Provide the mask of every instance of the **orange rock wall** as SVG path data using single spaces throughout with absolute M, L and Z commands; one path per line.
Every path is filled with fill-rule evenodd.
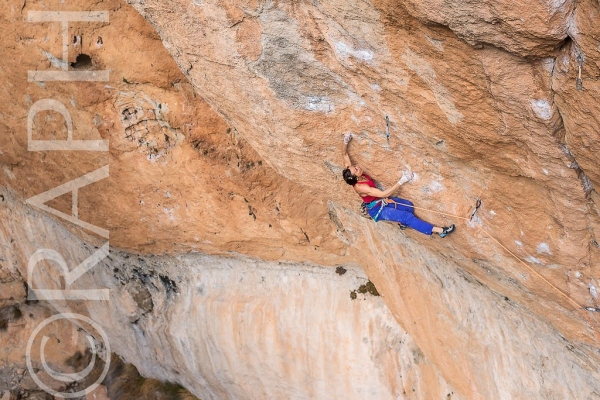
M 1 33 L 9 43 L 0 73 L 4 82 L 0 145 L 2 149 L 0 183 L 17 191 L 25 200 L 107 165 L 110 177 L 81 189 L 78 211 L 80 219 L 109 231 L 111 245 L 148 253 L 170 253 L 195 250 L 213 253 L 238 252 L 270 259 L 305 259 L 333 264 L 347 252 L 334 235 L 334 226 L 327 220 L 326 200 L 304 190 L 297 184 L 274 173 L 235 129 L 230 128 L 198 95 L 166 51 L 148 23 L 128 5 L 113 1 L 97 6 L 84 2 L 67 6 L 57 1 L 43 6 L 27 5 L 23 8 L 7 3 L 3 8 Z M 28 82 L 28 71 L 55 69 L 49 58 L 60 55 L 62 39 L 58 23 L 31 23 L 26 20 L 29 10 L 109 10 L 109 23 L 71 23 L 69 38 L 80 37 L 80 45 L 69 45 L 69 61 L 74 64 L 79 54 L 87 54 L 94 60 L 89 70 L 110 70 L 109 82 Z M 27 117 L 33 104 L 48 97 L 65 105 L 73 121 L 75 139 L 106 139 L 109 144 L 109 152 L 61 151 L 28 151 Z M 67 136 L 64 118 L 55 112 L 39 112 L 34 119 L 33 139 L 64 140 Z M 67 214 L 71 214 L 71 196 L 66 194 L 47 204 Z
M 451 239 L 439 243 L 409 231 L 410 239 L 424 246 L 422 251 L 444 254 L 451 271 L 464 271 L 482 283 L 482 290 L 494 290 L 546 321 L 595 360 L 598 341 L 578 306 L 596 306 L 598 281 L 596 232 L 598 225 L 597 169 L 598 105 L 598 25 L 593 22 L 599 8 L 596 1 L 519 3 L 477 2 L 327 2 L 323 3 L 238 1 L 160 2 L 173 12 L 162 13 L 153 0 L 130 2 L 156 29 L 166 47 L 202 97 L 222 115 L 277 172 L 330 200 L 335 207 L 356 207 L 357 198 L 341 180 L 340 138 L 343 131 L 354 131 L 358 136 L 349 149 L 353 158 L 386 185 L 392 185 L 402 168 L 411 168 L 419 177 L 401 192 L 424 208 L 467 217 L 479 196 L 484 205 L 473 224 L 420 212 L 438 224 L 459 223 L 459 230 Z M 444 376 L 467 397 L 496 398 L 509 384 L 489 381 L 496 364 L 483 352 L 475 358 L 442 358 L 448 348 L 442 337 L 459 348 L 488 340 L 475 331 L 440 332 L 441 322 L 434 319 L 426 332 L 417 316 L 398 318 L 444 372 Z M 388 255 L 374 250 L 384 245 L 375 241 L 372 247 L 359 242 L 352 249 L 367 272 L 387 294 L 398 291 L 399 281 L 388 278 L 396 264 Z M 393 312 L 400 316 L 408 303 L 422 312 L 445 313 L 450 309 L 426 291 L 418 307 L 401 292 L 396 300 L 386 299 Z M 576 303 L 577 307 L 479 230 L 481 226 Z M 410 264 L 423 269 L 423 256 L 408 253 L 399 269 Z M 579 54 L 583 55 L 583 91 L 575 90 Z M 388 143 L 384 131 L 385 114 L 391 119 L 391 135 Z M 376 280 L 376 269 L 368 260 L 375 259 L 385 266 Z M 466 315 L 461 315 L 451 325 L 464 327 Z M 460 292 L 444 288 L 447 297 L 461 296 Z M 595 312 L 588 315 L 596 327 L 600 322 Z
M 349 385 L 356 389 L 353 395 L 398 396 L 406 392 L 422 398 L 450 395 L 454 391 L 393 318 L 380 298 L 361 297 L 353 303 L 348 292 L 366 281 L 355 265 L 356 276 L 340 278 L 328 267 L 305 267 L 296 263 L 315 262 L 332 265 L 351 262 L 346 244 L 337 237 L 335 224 L 329 220 L 326 199 L 277 174 L 263 161 L 236 130 L 231 128 L 196 94 L 146 21 L 127 5 L 116 1 L 96 5 L 91 3 L 3 5 L 1 32 L 9 44 L 1 68 L 5 105 L 1 110 L 1 163 L 0 316 L 7 329 L 0 332 L 3 345 L 2 376 L 8 378 L 0 388 L 0 396 L 42 392 L 26 370 L 26 346 L 30 333 L 47 316 L 49 303 L 40 302 L 41 312 L 25 304 L 27 266 L 31 256 L 42 247 L 59 251 L 69 265 L 89 256 L 92 247 L 104 244 L 103 238 L 86 236 L 90 232 L 23 203 L 30 198 L 104 166 L 109 166 L 109 177 L 78 190 L 78 218 L 109 231 L 111 250 L 126 249 L 124 260 L 95 266 L 92 275 L 105 276 L 113 289 L 123 284 L 109 273 L 129 265 L 126 259 L 148 260 L 158 254 L 197 252 L 228 255 L 230 259 L 221 261 L 238 271 L 214 280 L 225 292 L 206 292 L 217 299 L 194 312 L 184 311 L 191 297 L 177 303 L 178 314 L 158 307 L 149 325 L 164 332 L 169 325 L 194 318 L 201 329 L 212 327 L 202 338 L 189 325 L 145 343 L 135 336 L 135 322 L 149 312 L 133 300 L 143 285 L 135 280 L 110 300 L 109 305 L 82 301 L 52 304 L 55 311 L 83 313 L 102 324 L 119 354 L 137 365 L 146 376 L 183 383 L 202 398 L 247 393 L 265 397 L 284 397 L 293 391 L 328 397 L 346 392 Z M 109 152 L 28 151 L 27 118 L 33 104 L 46 97 L 64 104 L 73 120 L 74 139 L 106 139 L 109 144 Z M 26 74 L 32 70 L 55 70 L 61 47 L 60 25 L 55 23 L 36 24 L 27 21 L 28 11 L 51 10 L 79 11 L 89 9 L 109 10 L 110 22 L 101 24 L 71 23 L 68 36 L 70 70 L 110 70 L 109 82 L 29 82 Z M 266 260 L 297 262 L 281 267 L 291 281 L 289 286 L 277 283 L 277 268 L 265 263 L 272 287 L 266 292 L 252 280 L 245 279 L 249 255 Z M 33 121 L 33 139 L 67 139 L 66 123 L 58 113 L 40 112 Z M 65 358 L 73 353 L 67 328 L 48 332 L 68 347 L 45 355 L 57 371 L 65 368 Z M 320 319 L 311 332 L 299 331 L 293 314 L 308 290 L 323 294 L 301 310 L 307 320 Z M 246 324 L 220 329 L 223 308 L 252 305 L 245 315 L 231 314 L 231 319 L 247 318 Z M 271 327 L 254 311 L 270 306 L 269 320 L 276 324 L 279 311 L 283 326 L 274 343 L 261 338 L 271 336 Z M 194 276 L 195 267 L 183 266 L 191 275 L 176 279 L 182 289 L 196 296 L 189 279 L 207 279 L 202 272 Z M 48 202 L 48 206 L 71 215 L 72 199 L 69 193 Z M 42 286 L 64 281 L 51 262 L 38 282 Z M 182 334 L 195 351 L 180 348 L 179 342 L 157 354 L 165 343 Z M 285 344 L 289 335 L 320 350 L 309 354 L 302 346 Z M 255 373 L 256 365 L 271 365 L 272 376 L 267 379 Z M 270 292 L 282 297 L 296 293 L 283 313 L 281 300 L 273 301 Z M 252 343 L 251 354 L 230 342 L 241 339 Z M 340 304 L 334 311 L 320 308 L 321 303 L 333 299 Z M 105 286 L 106 282 L 85 281 L 75 285 L 82 288 Z M 284 359 L 290 359 L 291 350 L 299 373 L 293 375 Z M 92 65 L 76 66 L 81 53 L 91 56 Z M 231 299 L 212 310 L 211 305 L 224 295 Z M 203 350 L 204 342 L 215 341 L 208 355 Z M 54 381 L 50 387 L 63 391 L 66 384 Z M 224 371 L 237 380 L 232 386 L 223 377 Z M 330 278 L 323 288 L 318 283 L 325 272 Z M 27 313 L 28 317 L 12 319 L 12 312 Z M 283 373 L 291 383 L 281 388 Z M 304 275 L 295 281 L 295 267 Z M 342 340 L 332 353 L 330 343 Z M 241 285 L 234 290 L 224 290 L 235 283 Z M 141 263 L 135 270 L 147 272 Z M 237 297 L 253 290 L 253 296 Z M 153 296 L 165 296 L 160 289 Z M 230 363 L 232 357 L 243 361 Z M 310 371 L 310 379 L 301 378 Z
M 482 228 L 578 304 L 596 308 L 599 284 L 597 230 L 600 222 L 597 196 L 599 119 L 598 84 L 599 37 L 597 0 L 534 3 L 413 1 L 400 4 L 379 0 L 371 2 L 181 1 L 130 1 L 141 17 L 119 2 L 65 4 L 2 4 L 0 31 L 7 43 L 0 73 L 4 84 L 0 143 L 2 170 L 0 180 L 21 201 L 107 164 L 110 177 L 79 192 L 79 218 L 109 230 L 111 246 L 148 254 L 178 254 L 194 250 L 211 254 L 241 253 L 269 260 L 360 265 L 384 296 L 385 304 L 452 388 L 467 398 L 530 397 L 587 398 L 596 390 L 599 345 L 586 318 L 569 301 L 478 229 Z M 357 135 L 350 148 L 351 156 L 384 185 L 392 185 L 403 168 L 413 169 L 417 179 L 403 187 L 400 194 L 426 209 L 468 217 L 477 197 L 484 203 L 472 223 L 420 210 L 419 215 L 441 226 L 455 221 L 459 231 L 443 241 L 357 217 L 358 198 L 341 180 L 341 133 L 351 130 Z M 42 10 L 110 10 L 110 24 L 74 24 L 69 34 L 82 40 L 69 46 L 69 62 L 75 63 L 79 54 L 91 55 L 93 69 L 110 69 L 109 83 L 28 83 L 26 71 L 56 68 L 52 54 L 61 54 L 59 25 L 26 23 L 27 11 Z M 48 96 L 63 102 L 71 113 L 78 138 L 109 139 L 109 153 L 27 152 L 26 119 L 32 103 Z M 67 137 L 61 118 L 48 112 L 35 118 L 36 137 L 49 139 Z M 14 288 L 26 263 L 25 255 L 9 267 L 3 264 L 2 283 Z M 67 194 L 50 205 L 69 213 L 71 200 Z M 583 91 L 574 88 L 581 53 Z M 600 330 L 600 317 L 587 313 L 593 325 Z M 385 134 L 385 115 L 391 120 L 389 140 Z M 78 236 L 84 232 L 66 224 Z

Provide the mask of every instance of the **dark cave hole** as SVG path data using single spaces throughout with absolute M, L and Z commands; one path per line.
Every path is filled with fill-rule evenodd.
M 76 59 L 75 62 L 70 63 L 71 67 L 75 69 L 86 69 L 92 66 L 92 59 L 89 55 L 83 54 L 79 54 Z

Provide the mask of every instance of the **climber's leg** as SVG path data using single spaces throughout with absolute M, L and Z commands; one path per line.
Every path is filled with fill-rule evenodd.
M 431 235 L 434 227 L 434 225 L 420 219 L 416 217 L 413 213 L 396 209 L 391 204 L 383 208 L 380 214 L 379 220 L 385 220 L 398 222 L 402 224 L 412 228 L 418 231 L 427 235 Z
M 414 204 L 408 200 L 399 198 L 397 197 L 391 197 L 391 199 L 397 204 L 391 203 L 391 206 L 393 206 L 397 209 L 402 211 L 406 211 L 411 213 L 414 214 Z

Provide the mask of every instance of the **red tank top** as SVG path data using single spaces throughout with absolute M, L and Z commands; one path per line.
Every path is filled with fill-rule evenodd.
M 364 174 L 362 175 L 368 180 L 365 182 L 357 182 L 357 184 L 366 184 L 371 187 L 376 188 L 376 186 L 374 182 L 368 175 Z M 372 202 L 373 201 L 379 200 L 382 198 L 371 196 L 364 196 L 366 197 L 362 197 L 363 202 L 368 203 Z

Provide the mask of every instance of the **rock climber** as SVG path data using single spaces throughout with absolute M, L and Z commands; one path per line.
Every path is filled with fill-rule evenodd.
M 442 238 L 455 231 L 455 224 L 445 227 L 439 227 L 415 217 L 413 203 L 407 200 L 396 197 L 388 197 L 402 185 L 413 179 L 413 173 L 409 171 L 403 171 L 403 175 L 395 185 L 385 190 L 381 190 L 376 187 L 374 181 L 357 165 L 352 165 L 348 152 L 348 146 L 353 137 L 353 133 L 345 133 L 344 138 L 343 155 L 345 168 L 343 171 L 343 178 L 347 184 L 351 185 L 362 199 L 369 215 L 376 221 L 382 220 L 398 222 L 403 226 L 407 226 L 427 235 L 431 235 L 436 232 Z

